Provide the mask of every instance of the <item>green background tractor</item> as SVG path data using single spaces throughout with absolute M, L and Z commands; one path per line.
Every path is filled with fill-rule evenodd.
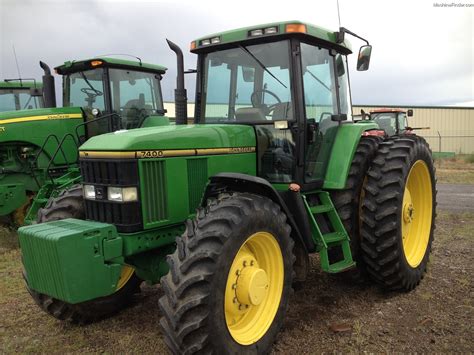
M 13 111 L 29 109 L 36 109 L 44 107 L 43 92 L 42 84 L 38 83 L 34 80 L 16 79 L 7 79 L 0 82 L 0 112 L 9 111 Z
M 308 254 L 319 252 L 322 270 L 332 274 L 354 269 L 388 289 L 411 290 L 419 283 L 426 269 L 433 237 L 435 208 L 435 177 L 431 153 L 425 141 L 416 136 L 382 138 L 377 136 L 379 127 L 371 121 L 356 124 L 352 121 L 347 60 L 351 50 L 344 36 L 351 31 L 343 29 L 336 33 L 305 23 L 293 21 L 249 27 L 210 35 L 191 42 L 192 52 L 198 54 L 195 125 L 186 125 L 184 74 L 181 50 L 170 43 L 178 57 L 177 124 L 102 135 L 90 139 L 80 147 L 81 184 L 64 193 L 46 207 L 48 218 L 41 224 L 20 228 L 19 235 L 28 289 L 38 305 L 53 317 L 74 322 L 87 322 L 111 315 L 127 305 L 143 280 L 161 284 L 164 293 L 159 302 L 162 314 L 161 325 L 166 343 L 173 353 L 264 353 L 269 351 L 283 323 L 293 285 L 304 282 L 309 267 Z M 358 68 L 368 70 L 371 48 L 368 44 L 360 49 Z
M 161 91 L 160 81 L 166 69 L 161 66 L 142 62 L 100 57 L 87 60 L 67 62 L 55 69 L 63 78 L 63 107 L 56 109 L 54 81 L 48 66 L 41 62 L 45 74 L 43 78 L 45 94 L 46 108 L 36 110 L 5 112 L 0 114 L 1 135 L 0 140 L 0 215 L 10 223 L 22 225 L 26 215 L 26 223 L 35 222 L 39 208 L 43 207 L 50 197 L 56 195 L 79 180 L 79 171 L 77 166 L 78 146 L 90 137 L 122 129 L 129 129 L 162 124 L 164 112 Z

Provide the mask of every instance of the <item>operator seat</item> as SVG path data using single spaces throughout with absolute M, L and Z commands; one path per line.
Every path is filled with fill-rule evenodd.
M 246 107 L 242 108 L 238 108 L 235 112 L 235 117 L 237 122 L 243 122 L 262 121 L 266 121 L 266 118 L 262 110 L 258 108 L 250 107 Z
M 273 121 L 284 120 L 291 120 L 293 119 L 293 115 L 292 106 L 290 102 L 277 103 L 272 113 L 272 119 Z
M 145 97 L 143 93 L 140 93 L 138 99 L 134 99 L 130 100 L 124 105 L 123 110 L 125 117 L 122 118 L 125 128 L 136 128 L 139 123 L 146 114 L 146 109 L 151 109 L 151 105 L 145 105 Z

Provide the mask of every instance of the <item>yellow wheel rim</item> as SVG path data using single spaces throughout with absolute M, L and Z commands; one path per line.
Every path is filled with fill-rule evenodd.
M 225 293 L 225 317 L 228 330 L 235 341 L 242 345 L 249 345 L 255 343 L 264 336 L 272 324 L 279 307 L 283 290 L 284 272 L 283 258 L 279 244 L 273 235 L 267 232 L 257 232 L 249 237 L 243 244 L 235 256 L 228 275 Z
M 412 268 L 416 268 L 423 260 L 429 241 L 432 218 L 432 186 L 430 173 L 428 167 L 424 161 L 418 160 L 411 168 L 407 178 L 403 199 L 401 219 L 403 248 L 406 260 Z
M 134 272 L 134 269 L 131 267 L 127 265 L 124 265 L 122 268 L 121 272 L 117 285 L 116 291 L 118 291 L 119 290 L 125 286 L 132 276 Z

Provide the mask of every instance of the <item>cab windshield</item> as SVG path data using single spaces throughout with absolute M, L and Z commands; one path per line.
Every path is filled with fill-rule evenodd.
M 68 74 L 65 80 L 64 107 L 82 107 L 86 112 L 90 112 L 94 108 L 104 111 L 105 109 L 104 84 L 103 85 L 104 77 L 104 68 L 96 68 L 96 69 Z
M 112 108 L 113 112 L 119 113 L 122 118 L 123 128 L 136 128 L 144 118 L 154 114 L 164 114 L 163 108 L 162 97 L 160 89 L 160 78 L 158 74 L 143 72 L 132 71 L 123 69 L 109 69 L 110 84 L 111 88 Z
M 291 90 L 290 69 L 289 41 L 280 41 L 278 42 L 243 46 L 205 54 L 203 64 L 203 76 L 201 122 L 210 123 L 240 123 L 244 122 L 261 123 L 266 121 L 293 120 L 293 110 Z
M 146 117 L 155 114 L 164 114 L 162 98 L 160 87 L 160 76 L 155 73 L 142 72 L 130 70 L 112 68 L 106 69 L 100 68 L 68 74 L 65 80 L 65 88 L 64 107 L 81 107 L 89 116 L 93 109 L 97 109 L 101 112 L 114 113 L 118 114 L 115 120 L 119 118 L 120 122 L 116 122 L 112 125 L 117 129 L 122 128 L 137 128 Z M 104 85 L 108 77 L 109 85 Z M 108 121 L 104 121 L 99 124 L 105 125 Z M 111 92 L 104 93 L 109 87 Z
M 0 112 L 21 110 L 28 109 L 35 109 L 44 107 L 43 96 L 32 96 L 29 88 L 18 89 L 0 89 Z
M 398 129 L 402 131 L 406 129 L 407 124 L 406 123 L 406 114 L 403 112 L 384 112 L 382 113 L 371 113 L 371 119 L 375 121 L 381 129 L 385 131 L 388 135 L 392 135 L 396 134 L 397 130 L 397 118 L 398 120 Z

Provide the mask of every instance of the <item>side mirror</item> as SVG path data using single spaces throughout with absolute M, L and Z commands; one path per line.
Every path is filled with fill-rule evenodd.
M 254 82 L 254 74 L 255 72 L 253 68 L 246 67 L 242 67 L 242 71 L 243 77 L 244 82 Z
M 331 115 L 331 121 L 337 121 L 335 122 L 346 121 L 347 119 L 347 114 L 335 114 Z
M 414 116 L 413 115 L 413 110 L 411 109 L 410 108 L 407 112 L 407 116 L 410 117 Z
M 357 66 L 357 70 L 360 71 L 365 71 L 369 69 L 370 59 L 371 55 L 372 47 L 371 45 L 365 45 L 360 48 L 358 57 Z

